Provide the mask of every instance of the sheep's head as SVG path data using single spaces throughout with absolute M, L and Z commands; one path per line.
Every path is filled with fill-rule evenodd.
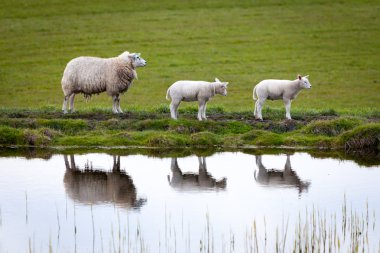
M 130 53 L 127 51 L 124 52 L 118 56 L 120 58 L 127 62 L 130 62 L 134 68 L 138 67 L 142 67 L 146 65 L 147 63 L 147 62 L 139 56 L 142 54 L 138 53 Z
M 228 82 L 222 82 L 217 78 L 215 78 L 215 82 L 214 84 L 215 90 L 215 94 L 220 94 L 224 96 L 227 96 L 227 90 Z
M 128 55 L 129 58 L 132 63 L 132 64 L 135 68 L 138 67 L 142 67 L 146 66 L 147 62 L 142 58 L 139 56 L 142 54 L 138 53 L 133 53 Z
M 308 75 L 303 77 L 300 76 L 302 75 L 298 75 L 297 79 L 300 81 L 300 86 L 303 88 L 310 89 L 311 87 L 311 85 L 308 79 Z

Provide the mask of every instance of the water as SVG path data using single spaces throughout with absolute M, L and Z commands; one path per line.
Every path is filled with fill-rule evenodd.
M 352 161 L 326 157 L 316 158 L 307 153 L 299 152 L 287 155 L 285 151 L 268 154 L 255 151 L 251 154 L 240 152 L 219 152 L 206 157 L 192 155 L 172 158 L 158 152 L 160 157 L 136 153 L 111 155 L 106 153 L 52 154 L 40 158 L 5 154 L 0 158 L 0 252 L 201 252 L 274 252 L 277 244 L 279 251 L 291 251 L 301 234 L 303 244 L 312 240 L 318 249 L 330 248 L 332 252 L 343 251 L 356 247 L 367 252 L 377 252 L 379 248 L 380 232 L 378 219 L 380 212 L 380 166 L 373 162 L 369 168 Z

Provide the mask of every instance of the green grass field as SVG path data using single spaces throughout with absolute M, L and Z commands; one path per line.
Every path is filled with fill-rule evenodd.
M 253 111 L 252 88 L 260 80 L 269 78 L 284 79 L 294 79 L 298 73 L 309 74 L 313 88 L 309 91 L 303 91 L 292 105 L 295 110 L 324 110 L 333 109 L 340 112 L 380 111 L 380 1 L 303 1 L 299 0 L 279 1 L 177 1 L 171 0 L 153 1 L 42 1 L 2 0 L 0 4 L 0 107 L 5 108 L 61 108 L 63 97 L 60 82 L 63 70 L 70 59 L 83 55 L 113 57 L 124 51 L 139 52 L 148 62 L 148 66 L 138 71 L 139 78 L 121 100 L 122 108 L 156 108 L 169 102 L 165 100 L 166 88 L 178 79 L 212 80 L 216 77 L 230 82 L 228 97 L 215 97 L 211 105 L 221 106 L 227 111 Z M 80 111 L 95 107 L 111 109 L 111 99 L 104 94 L 92 98 L 87 104 L 81 95 L 76 97 L 76 109 Z M 283 108 L 280 101 L 265 104 L 273 108 Z

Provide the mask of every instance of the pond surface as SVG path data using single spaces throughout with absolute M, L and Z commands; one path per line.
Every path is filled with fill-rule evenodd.
M 53 154 L 43 158 L 26 157 L 14 155 L 0 156 L 0 252 L 210 252 L 273 252 L 277 248 L 281 251 L 290 252 L 293 248 L 323 251 L 346 251 L 355 247 L 366 252 L 378 252 L 380 240 L 380 225 L 378 221 L 380 212 L 380 165 L 360 166 L 356 162 L 332 158 L 316 158 L 307 153 L 299 152 L 289 154 L 280 151 L 275 154 L 251 154 L 240 152 L 220 152 L 204 157 L 194 155 L 179 157 L 166 157 L 162 154 L 158 157 L 138 154 L 126 155 L 113 155 L 105 153 Z

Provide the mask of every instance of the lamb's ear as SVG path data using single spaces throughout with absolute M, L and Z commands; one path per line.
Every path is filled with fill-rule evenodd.
M 223 83 L 227 86 L 229 83 L 230 82 L 227 82 Z
M 310 75 L 306 75 L 305 77 L 304 75 L 304 78 L 308 78 L 309 76 Z
M 299 73 L 297 77 L 299 81 L 300 80 L 302 79 L 302 78 L 300 74 Z
M 221 81 L 217 78 L 215 78 L 215 82 L 216 82 L 220 83 Z
M 136 53 L 136 56 L 139 56 L 137 57 L 141 56 L 141 53 Z

